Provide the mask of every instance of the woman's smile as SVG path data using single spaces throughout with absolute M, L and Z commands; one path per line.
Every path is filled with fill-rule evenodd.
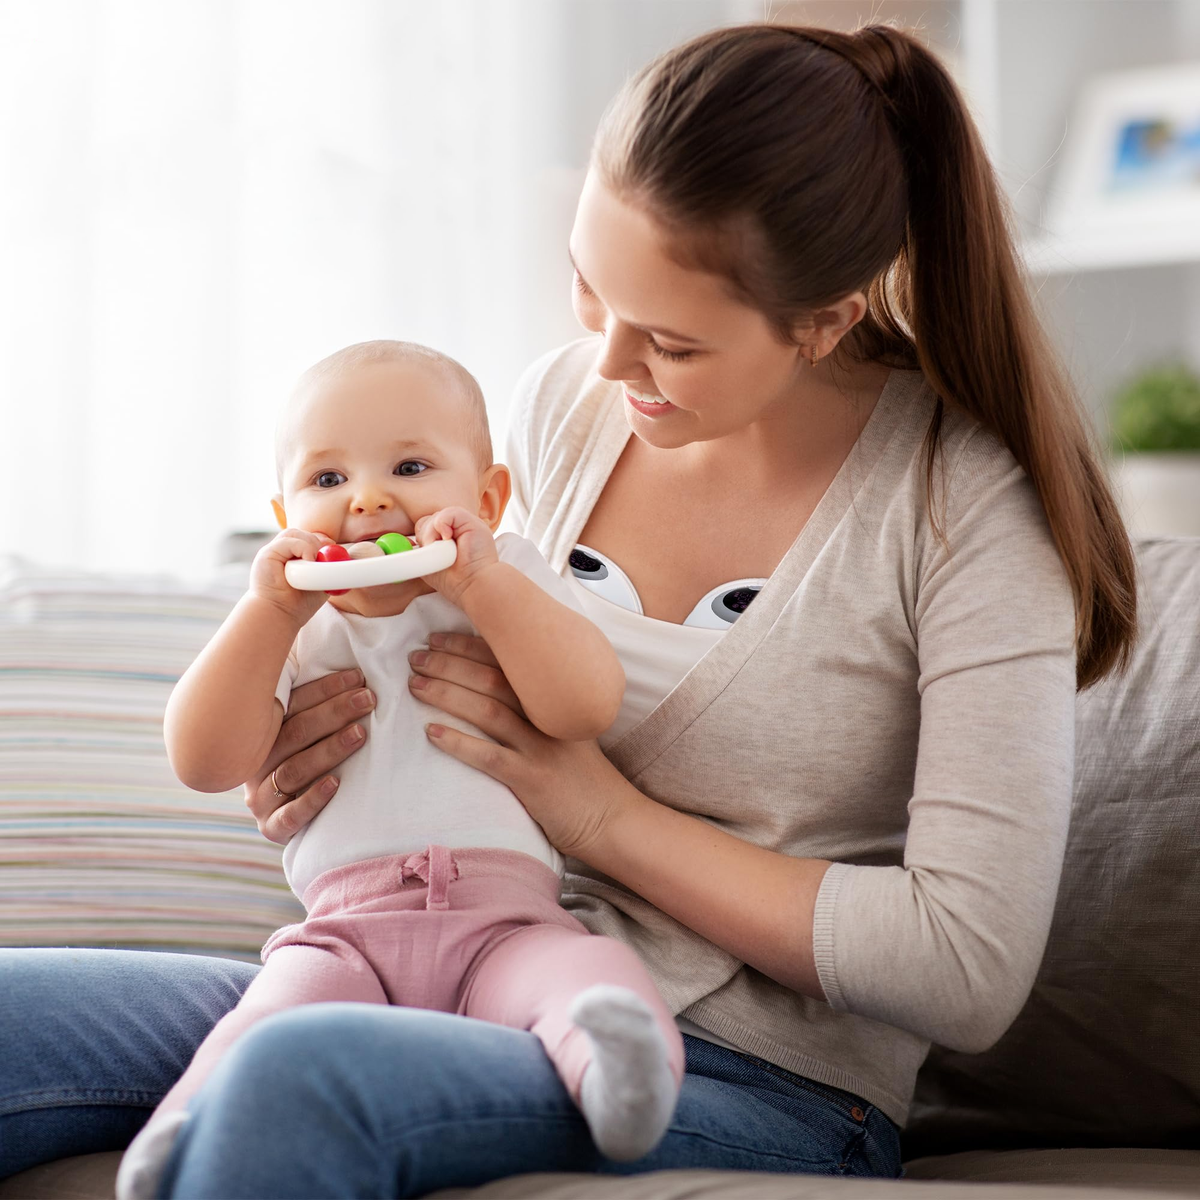
M 652 396 L 625 385 L 625 392 L 627 400 L 635 410 L 649 416 L 659 416 L 675 410 L 675 406 L 664 398 Z

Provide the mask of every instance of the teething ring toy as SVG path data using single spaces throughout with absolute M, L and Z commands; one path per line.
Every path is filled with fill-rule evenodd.
M 440 540 L 425 546 L 414 546 L 400 534 L 386 534 L 375 543 L 379 550 L 369 552 L 371 557 L 356 557 L 355 552 L 369 543 L 356 543 L 349 547 L 332 545 L 322 547 L 317 557 L 325 556 L 325 561 L 290 560 L 284 565 L 285 577 L 291 587 L 304 591 L 325 591 L 337 594 L 351 589 L 403 582 L 447 569 L 457 560 L 457 543 L 452 540 Z

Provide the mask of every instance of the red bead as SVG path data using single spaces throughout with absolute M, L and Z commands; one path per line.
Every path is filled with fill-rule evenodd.
M 346 561 L 350 559 L 348 551 L 341 545 L 334 543 L 330 543 L 319 548 L 316 554 L 317 561 L 328 562 Z M 340 589 L 338 590 L 327 590 L 328 595 L 339 595 L 346 594 L 349 589 Z

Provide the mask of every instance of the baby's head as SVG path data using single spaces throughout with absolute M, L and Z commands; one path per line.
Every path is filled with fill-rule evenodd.
M 279 524 L 321 533 L 340 543 L 373 540 L 386 531 L 412 535 L 417 519 L 454 504 L 477 514 L 495 531 L 510 493 L 507 468 L 493 463 L 486 409 L 479 385 L 468 371 L 448 356 L 418 344 L 395 341 L 372 341 L 346 347 L 305 371 L 281 415 L 276 432 L 276 464 L 280 493 L 272 501 Z

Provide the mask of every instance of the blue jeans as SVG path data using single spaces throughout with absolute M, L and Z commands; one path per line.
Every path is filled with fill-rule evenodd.
M 190 1119 L 167 1165 L 162 1195 L 177 1197 L 402 1197 L 529 1171 L 576 1171 L 621 1174 L 673 1168 L 706 1168 L 885 1177 L 901 1174 L 899 1131 L 880 1110 L 846 1092 L 796 1076 L 760 1060 L 686 1036 L 687 1073 L 670 1131 L 654 1152 L 633 1164 L 615 1164 L 598 1155 L 578 1114 L 534 1035 L 434 1011 L 352 1004 L 321 1004 L 290 1010 L 263 1021 L 237 1042 L 192 1103 Z M 234 1004 L 258 968 L 229 960 L 152 953 L 50 949 L 0 951 L 0 1177 L 62 1156 L 123 1148 L 182 1071 L 208 1030 Z

